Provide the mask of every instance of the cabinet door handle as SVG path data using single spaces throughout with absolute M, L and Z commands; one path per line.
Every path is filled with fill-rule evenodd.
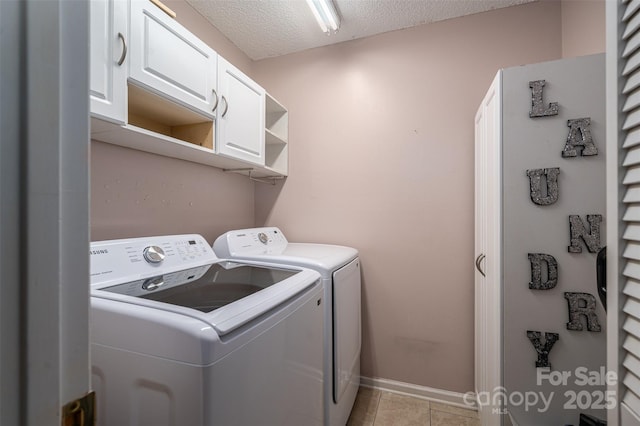
M 121 40 L 123 47 L 121 56 L 117 63 L 118 66 L 121 66 L 123 64 L 127 54 L 127 46 L 126 41 L 123 34 L 119 32 L 117 37 Z
M 597 288 L 598 294 L 605 311 L 607 310 L 607 303 L 606 299 L 607 294 L 606 265 L 606 245 L 598 252 L 596 260 L 597 284 Z
M 475 263 L 476 267 L 476 269 L 480 272 L 483 277 L 486 277 L 485 273 L 482 269 L 481 266 L 481 262 L 487 257 L 483 254 L 480 254 L 476 259 Z
M 212 110 L 213 113 L 216 109 L 218 105 L 219 99 L 216 91 L 214 90 L 216 89 L 212 89 L 213 94 L 215 99 L 214 104 Z
M 229 104 L 228 103 L 227 99 L 223 96 L 221 98 L 225 105 L 224 110 L 221 115 L 221 117 L 225 117 L 226 114 L 228 109 Z

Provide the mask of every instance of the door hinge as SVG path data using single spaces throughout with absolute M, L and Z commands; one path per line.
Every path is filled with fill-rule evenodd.
M 68 403 L 62 407 L 62 415 L 61 426 L 95 426 L 95 392 L 92 391 L 83 397 Z

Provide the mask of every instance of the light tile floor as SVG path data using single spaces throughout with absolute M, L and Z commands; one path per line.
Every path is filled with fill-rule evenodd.
M 365 387 L 361 387 L 356 398 L 347 426 L 471 426 L 480 426 L 477 412 L 475 411 L 408 396 L 391 393 Z

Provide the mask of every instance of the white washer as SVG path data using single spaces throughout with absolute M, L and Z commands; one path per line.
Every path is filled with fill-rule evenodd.
M 98 425 L 182 426 L 321 425 L 323 420 L 323 290 L 319 274 L 313 270 L 256 262 L 226 261 L 217 258 L 208 243 L 198 234 L 95 242 L 91 244 L 91 327 L 92 383 L 97 396 Z
M 262 261 L 284 265 L 309 268 L 318 271 L 322 277 L 324 289 L 325 306 L 324 319 L 325 335 L 324 366 L 325 388 L 324 398 L 325 425 L 345 425 L 347 421 L 358 390 L 360 378 L 361 324 L 361 284 L 360 263 L 357 250 L 343 246 L 305 243 L 289 243 L 283 233 L 276 227 L 257 228 L 229 231 L 215 240 L 213 248 L 217 255 L 222 257 L 255 261 Z

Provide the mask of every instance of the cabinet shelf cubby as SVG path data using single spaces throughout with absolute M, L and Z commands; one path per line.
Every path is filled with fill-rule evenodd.
M 288 174 L 288 110 L 266 92 L 265 101 L 265 167 L 268 169 L 285 176 Z
M 132 84 L 128 84 L 128 123 L 131 125 L 212 150 L 214 149 L 214 121 L 166 99 L 144 90 Z

